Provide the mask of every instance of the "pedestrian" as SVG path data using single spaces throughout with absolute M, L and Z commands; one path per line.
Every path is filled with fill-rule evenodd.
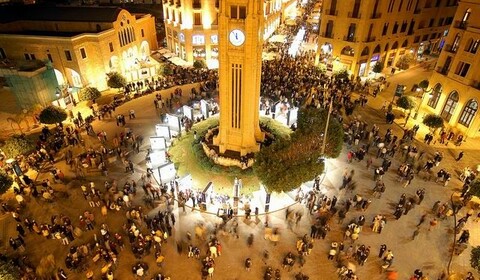
M 252 247 L 253 246 L 253 242 L 254 238 L 253 234 L 250 234 L 248 238 L 247 239 L 247 243 L 248 247 Z
M 465 152 L 461 151 L 456 159 L 456 161 L 460 161 L 463 157 L 464 153 Z
M 252 262 L 250 258 L 247 258 L 245 261 L 245 267 L 246 271 L 250 271 L 251 270 Z
M 378 257 L 381 258 L 383 257 L 383 255 L 387 249 L 387 248 L 386 244 L 382 244 L 380 247 L 380 249 Z
M 438 224 L 438 220 L 435 218 L 430 221 L 430 225 L 428 230 L 431 231 L 431 229 L 432 229 Z
M 423 214 L 420 219 L 419 223 L 417 224 L 417 228 L 418 227 L 424 223 L 426 219 L 427 215 L 428 214 Z
M 21 224 L 18 223 L 16 226 L 16 229 L 19 234 L 23 237 L 25 236 L 25 231 L 23 227 L 22 228 Z
M 412 238 L 413 241 L 419 233 L 420 231 L 420 227 L 417 226 L 417 227 L 413 233 Z

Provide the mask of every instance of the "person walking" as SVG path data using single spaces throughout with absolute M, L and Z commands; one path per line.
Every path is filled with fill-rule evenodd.
M 420 231 L 420 227 L 417 226 L 414 232 L 413 231 L 412 240 L 415 240 L 416 236 L 418 236 L 418 235 Z
M 438 221 L 435 217 L 434 219 L 430 221 L 430 225 L 428 230 L 431 231 L 438 223 Z
M 387 248 L 386 244 L 382 244 L 380 247 L 380 249 L 378 257 L 381 258 L 383 257 L 383 255 L 387 249 Z
M 250 271 L 251 270 L 252 262 L 250 258 L 247 258 L 245 261 L 245 267 L 246 271 Z
M 464 152 L 462 150 L 457 157 L 456 160 L 456 161 L 460 161 L 463 157 L 464 156 Z

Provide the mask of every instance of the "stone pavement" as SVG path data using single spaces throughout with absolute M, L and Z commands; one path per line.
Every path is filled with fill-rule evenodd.
M 393 250 L 395 257 L 393 266 L 400 271 L 400 279 L 407 279 L 416 268 L 420 268 L 430 275 L 430 279 L 435 279 L 446 266 L 449 255 L 449 245 L 452 239 L 451 230 L 453 222 L 451 217 L 441 222 L 435 230 L 429 231 L 423 226 L 419 235 L 413 242 L 410 238 L 421 215 L 428 212 L 436 200 L 446 201 L 453 190 L 460 187 L 459 179 L 454 178 L 448 188 L 416 178 L 405 190 L 396 182 L 395 171 L 399 163 L 395 161 L 390 172 L 384 176 L 387 189 L 381 199 L 374 199 L 367 212 L 351 211 L 343 225 L 332 224 L 332 231 L 327 234 L 327 240 L 316 240 L 312 254 L 308 256 L 306 265 L 300 269 L 298 263 L 290 273 L 282 269 L 282 279 L 292 279 L 295 272 L 301 271 L 309 275 L 311 279 L 337 279 L 333 263 L 326 258 L 331 241 L 341 241 L 343 236 L 343 227 L 350 220 L 364 214 L 368 222 L 356 243 L 371 246 L 371 254 L 365 266 L 356 268 L 360 279 L 386 279 L 380 270 L 381 261 L 376 256 L 380 244 L 384 243 Z M 295 242 L 297 238 L 309 233 L 312 218 L 306 213 L 299 225 L 292 230 L 288 229 L 285 222 L 285 211 L 279 211 L 268 215 L 271 225 L 281 228 L 281 239 L 277 247 L 263 239 L 265 215 L 245 222 L 240 217 L 239 240 L 229 235 L 220 235 L 219 239 L 223 246 L 223 255 L 216 259 L 215 279 L 261 279 L 265 266 L 262 256 L 264 250 L 270 251 L 270 258 L 265 262 L 275 268 L 280 268 L 283 256 L 289 251 L 295 252 Z M 98 224 L 107 221 L 112 231 L 119 231 L 124 220 L 122 211 L 118 213 L 109 213 L 106 218 L 100 216 L 99 209 L 91 209 L 81 195 L 80 184 L 93 180 L 100 189 L 105 179 L 98 172 L 89 174 L 86 181 L 71 180 L 67 185 L 55 184 L 55 189 L 68 195 L 68 199 L 60 199 L 54 203 L 36 202 L 32 200 L 25 211 L 25 215 L 35 217 L 40 223 L 49 221 L 51 215 L 61 213 L 71 217 L 74 224 L 78 224 L 78 217 L 85 210 L 89 210 L 96 214 Z M 201 261 L 186 258 L 185 247 L 182 255 L 178 256 L 176 242 L 186 239 L 186 231 L 193 233 L 195 224 L 202 222 L 212 229 L 219 220 L 216 216 L 193 212 L 181 213 L 175 208 L 177 222 L 174 231 L 174 235 L 162 249 L 166 257 L 164 267 L 160 269 L 155 267 L 152 254 L 143 259 L 150 264 L 151 272 L 163 271 L 174 279 L 200 279 Z M 416 83 L 415 79 L 429 75 L 416 68 L 411 70 L 397 74 L 390 78 L 391 86 L 374 100 L 371 96 L 366 108 L 357 110 L 354 116 L 380 125 L 383 134 L 387 127 L 379 109 L 384 100 L 389 100 L 393 93 L 395 83 Z M 131 101 L 117 108 L 116 113 L 126 114 L 132 108 L 136 111 L 137 119 L 127 121 L 126 127 L 132 128 L 135 133 L 147 136 L 154 134 L 154 126 L 160 119 L 153 106 L 154 95 L 149 95 Z M 64 267 L 63 261 L 68 249 L 56 240 L 49 240 L 29 234 L 26 239 L 27 245 L 27 253 L 31 258 L 33 263 L 37 263 L 42 256 L 51 253 L 55 255 L 58 265 Z M 338 159 L 331 160 L 336 170 L 355 169 L 355 180 L 358 186 L 355 192 L 365 197 L 371 197 L 373 170 L 366 170 L 365 162 L 348 164 L 346 160 L 347 147 Z M 410 214 L 397 220 L 392 219 L 393 207 L 404 192 L 409 196 L 415 196 L 416 189 L 421 187 L 427 190 L 426 198 L 421 205 L 415 207 Z M 118 179 L 120 187 L 126 180 L 139 180 L 141 171 L 145 170 L 144 159 L 147 144 L 142 147 L 142 153 L 133 156 L 136 171 L 133 175 L 125 174 L 121 164 L 111 168 L 109 177 Z M 134 279 L 130 269 L 135 262 L 128 244 L 125 250 L 120 253 L 116 274 L 118 279 Z M 338 195 L 340 204 L 345 197 L 350 197 L 354 194 L 341 192 L 334 188 L 340 185 L 341 177 L 334 175 L 327 171 L 328 185 L 328 195 Z M 114 119 L 94 122 L 94 130 L 106 130 L 109 139 L 124 129 L 116 126 Z M 385 214 L 389 220 L 382 234 L 373 233 L 368 227 L 375 214 Z M 453 270 L 462 273 L 470 270 L 468 262 L 469 249 L 461 255 L 454 257 Z M 459 165 L 446 152 L 446 156 L 440 167 L 455 168 Z M 93 232 L 86 232 L 81 238 L 74 241 L 71 245 L 78 245 L 93 237 Z M 253 267 L 250 272 L 243 271 L 243 264 L 246 257 L 252 257 Z M 475 164 L 475 158 L 471 152 L 466 152 L 465 158 L 459 164 Z M 83 135 L 87 146 L 98 146 L 98 140 L 94 137 Z M 251 233 L 256 234 L 253 248 L 246 247 L 246 238 Z M 64 170 L 69 181 L 73 175 L 61 161 L 57 165 Z M 478 245 L 478 231 L 470 239 L 471 245 Z M 451 147 L 428 147 L 430 154 L 434 149 L 455 150 Z M 394 133 L 401 136 L 402 127 L 395 124 Z M 307 213 L 302 205 L 298 205 L 293 210 Z M 71 279 L 84 279 L 83 275 L 74 275 L 70 273 Z M 162 91 L 164 97 L 168 96 L 174 89 Z M 136 202 L 140 203 L 142 190 L 138 191 Z M 12 218 L 7 216 L 5 220 L 12 226 Z M 479 229 L 474 225 L 468 224 L 472 231 Z M 375 160 L 374 165 L 381 165 L 381 160 Z M 50 176 L 49 174 L 41 174 L 40 179 Z M 181 87 L 187 92 L 191 85 Z M 194 244 L 204 244 L 200 241 L 194 240 Z M 201 245 L 202 255 L 206 248 Z M 95 265 L 97 274 L 100 266 Z M 346 247 L 351 244 L 346 240 Z

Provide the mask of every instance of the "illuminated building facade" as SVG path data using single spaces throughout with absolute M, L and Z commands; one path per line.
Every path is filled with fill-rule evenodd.
M 205 59 L 209 63 L 215 64 L 218 59 L 219 53 L 218 47 L 219 43 L 218 24 L 219 5 L 221 4 L 221 0 L 164 0 L 163 3 L 167 47 L 171 51 L 184 60 L 190 62 L 201 59 Z M 285 18 L 296 15 L 296 0 L 258 0 L 264 1 L 263 16 L 264 14 L 263 39 L 268 38 L 276 29 Z
M 155 75 L 159 64 L 150 58 L 150 50 L 157 48 L 154 18 L 148 14 L 131 14 L 127 11 L 120 8 L 110 7 L 42 7 L 31 6 L 27 7 L 10 7 L 0 10 L 0 60 L 6 60 L 10 62 L 36 60 L 50 61 L 53 67 L 60 86 L 67 85 L 76 87 L 92 86 L 104 91 L 107 87 L 106 73 L 114 71 L 122 73 L 129 80 L 139 80 Z
M 480 57 L 478 54 L 480 42 L 480 16 L 480 1 L 473 1 L 463 0 L 459 2 L 458 8 L 448 34 L 445 45 L 437 62 L 435 71 L 429 81 L 431 89 L 423 100 L 422 104 L 423 108 L 432 113 L 440 115 L 445 121 L 448 128 L 452 130 L 455 134 L 470 137 L 480 137 L 480 119 L 478 116 L 478 104 L 480 96 Z
M 458 0 L 323 0 L 323 7 L 320 19 L 317 58 L 317 62 L 327 63 L 333 70 L 346 69 L 356 76 L 366 76 L 377 61 L 382 61 L 386 67 L 395 66 L 399 58 L 406 54 L 411 54 L 415 57 L 421 56 L 425 51 L 432 53 L 439 52 L 443 45 L 449 26 L 453 22 Z

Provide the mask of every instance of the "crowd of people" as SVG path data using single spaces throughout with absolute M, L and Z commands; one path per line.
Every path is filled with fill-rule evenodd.
M 168 248 L 164 245 L 173 238 L 176 219 L 173 212 L 175 201 L 185 213 L 187 201 L 192 200 L 192 211 L 206 201 L 199 192 L 187 190 L 178 191 L 175 181 L 169 185 L 156 182 L 150 172 L 143 173 L 138 182 L 130 178 L 121 183 L 109 177 L 109 169 L 114 169 L 111 160 L 122 163 L 128 177 L 136 171 L 131 155 L 138 154 L 144 138 L 130 129 L 124 130 L 127 120 L 121 113 L 114 116 L 115 108 L 121 103 L 113 102 L 100 108 L 92 106 L 90 116 L 70 115 L 73 126 L 59 125 L 52 131 L 46 127 L 41 132 L 35 152 L 17 159 L 22 170 L 33 169 L 40 171 L 44 164 L 52 165 L 51 181 L 60 184 L 66 183 L 63 171 L 54 165 L 60 161 L 60 152 L 65 151 L 64 159 L 77 178 L 86 180 L 88 170 L 100 171 L 105 179 L 103 186 L 97 186 L 93 181 L 81 184 L 78 188 L 85 200 L 83 209 L 78 212 L 79 219 L 59 213 L 47 219 L 32 216 L 28 209 L 32 201 L 51 203 L 62 197 L 68 199 L 69 193 L 56 190 L 47 178 L 39 185 L 26 175 L 18 176 L 14 185 L 17 206 L 4 201 L 1 208 L 15 219 L 17 235 L 9 237 L 11 251 L 21 254 L 26 250 L 25 236 L 30 234 L 53 240 L 69 249 L 64 259 L 64 269 L 60 268 L 54 273 L 60 279 L 68 279 L 69 272 L 84 274 L 86 279 L 114 280 L 119 257 L 128 248 L 137 261 L 131 269 L 134 279 L 169 280 L 163 273 L 155 273 L 143 259 L 152 254 L 158 270 L 162 270 Z M 289 252 L 283 257 L 282 268 L 291 271 L 297 263 L 301 269 L 314 248 L 314 242 L 328 242 L 329 246 L 325 254 L 334 264 L 340 279 L 351 280 L 358 279 L 352 263 L 362 266 L 372 259 L 371 246 L 357 241 L 363 232 L 370 231 L 383 238 L 382 232 L 387 224 L 412 213 L 414 208 L 421 204 L 427 194 L 426 188 L 418 188 L 413 196 L 402 194 L 390 213 L 369 214 L 368 207 L 392 187 L 383 178 L 393 164 L 400 163 L 394 172 L 405 190 L 422 175 L 424 180 L 434 180 L 446 187 L 452 176 L 446 167 L 439 167 L 444 156 L 440 151 L 430 156 L 414 142 L 418 128 L 406 129 L 402 135 L 394 135 L 393 129 L 389 129 L 382 135 L 378 126 L 350 117 L 357 106 L 366 106 L 369 87 L 355 78 L 329 76 L 313 66 L 314 52 L 305 52 L 293 57 L 288 54 L 289 43 L 278 46 L 279 58 L 263 62 L 261 92 L 264 108 L 281 101 L 287 108 L 310 106 L 325 108 L 332 107 L 332 114 L 345 128 L 345 142 L 348 148 L 347 161 L 355 168 L 345 169 L 340 190 L 346 189 L 344 197 L 330 196 L 320 193 L 320 181 L 316 179 L 314 189 L 307 191 L 299 191 L 296 200 L 305 206 L 312 218 L 310 234 L 299 237 L 292 251 L 296 249 L 297 254 Z M 179 253 L 200 263 L 202 280 L 214 276 L 215 260 L 222 255 L 221 232 L 239 239 L 237 218 L 223 196 L 213 196 L 212 200 L 224 205 L 221 223 L 209 230 L 202 224 L 195 225 L 195 238 L 188 232 L 176 245 Z M 217 71 L 203 69 L 185 68 L 171 65 L 170 74 L 128 84 L 125 91 L 138 96 L 193 82 L 201 82 L 204 90 L 216 89 Z M 465 208 L 471 198 L 469 190 L 476 173 L 466 168 L 462 174 L 463 186 L 460 201 L 453 206 L 448 202 L 436 201 L 432 208 L 432 213 L 424 213 L 412 234 L 412 241 L 422 232 L 433 231 L 440 222 Z M 372 170 L 373 195 L 356 192 L 355 171 L 361 164 Z M 120 132 L 109 138 L 105 131 L 94 132 L 92 121 L 114 118 Z M 166 98 L 157 93 L 154 103 L 156 109 L 173 109 L 180 99 L 182 92 L 176 91 Z M 392 251 L 383 243 L 378 253 L 382 273 L 391 268 L 395 258 Z M 458 220 L 455 231 L 460 234 L 458 241 L 460 245 L 468 242 L 471 233 L 463 228 L 473 213 L 470 208 L 465 216 Z M 83 130 L 98 140 L 95 147 L 86 148 L 84 153 L 74 156 L 71 147 L 85 144 L 81 134 Z M 98 216 L 107 217 L 109 212 L 126 218 L 120 230 L 112 230 L 110 223 L 98 223 Z M 265 250 L 263 279 L 281 279 L 282 272 L 269 264 L 269 253 Z M 35 268 L 26 257 L 14 260 L 24 273 L 23 279 L 34 279 Z M 287 210 L 286 217 L 287 228 L 293 230 L 302 219 L 303 212 Z M 163 203 L 167 206 L 153 215 L 147 215 L 152 205 L 138 203 L 142 194 L 149 201 Z M 280 236 L 278 228 L 271 228 L 267 219 L 265 237 L 277 244 Z M 337 225 L 344 233 L 342 240 L 329 240 L 328 233 Z M 290 40 L 302 25 L 282 29 Z M 418 268 L 410 279 L 425 279 L 424 273 Z M 250 257 L 245 260 L 245 269 L 248 274 L 254 264 Z M 306 280 L 310 278 L 303 271 L 295 274 L 295 279 Z M 440 141 L 453 141 L 454 137 L 442 132 Z M 202 94 L 193 90 L 189 95 L 192 101 Z M 247 245 L 253 247 L 254 235 L 248 235 Z M 130 112 L 128 121 L 135 119 L 135 112 Z M 15 173 L 14 167 L 10 165 L 8 172 Z M 82 244 L 71 245 L 78 238 Z M 352 96 L 353 92 L 360 93 L 357 99 Z M 424 141 L 428 144 L 433 140 L 428 137 Z M 387 114 L 387 123 L 393 121 Z M 258 220 L 258 207 L 254 215 Z M 373 161 L 382 161 L 378 166 Z M 438 176 L 429 176 L 435 171 Z M 250 220 L 250 211 L 245 220 Z

